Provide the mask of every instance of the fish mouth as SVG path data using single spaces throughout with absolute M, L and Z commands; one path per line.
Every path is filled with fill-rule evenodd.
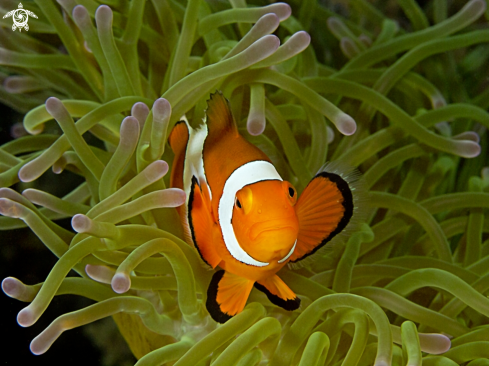
M 294 230 L 294 227 L 289 224 L 285 223 L 283 219 L 278 219 L 274 220 L 270 220 L 253 224 L 250 229 L 250 233 L 249 233 L 251 240 L 255 241 L 259 236 L 263 234 L 268 233 L 279 231 L 290 230 Z

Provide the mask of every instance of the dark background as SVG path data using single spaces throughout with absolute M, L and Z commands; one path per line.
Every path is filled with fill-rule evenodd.
M 66 295 L 54 298 L 46 311 L 33 326 L 25 328 L 18 325 L 16 319 L 18 312 L 28 304 L 6 296 L 2 291 L 0 295 L 0 310 L 2 315 L 0 323 L 2 338 L 0 345 L 0 365 L 102 365 L 106 366 L 117 365 L 134 365 L 135 359 L 130 352 L 111 318 L 101 320 L 83 327 L 70 330 L 63 333 L 45 354 L 36 356 L 31 353 L 29 347 L 31 340 L 44 330 L 52 321 L 63 314 L 89 306 L 93 301 L 78 296 Z M 32 232 L 29 228 L 0 231 L 0 280 L 9 277 L 17 278 L 26 284 L 32 285 L 44 281 L 57 259 Z M 43 189 L 59 196 L 65 194 L 80 182 L 79 178 L 68 172 L 59 177 L 49 171 L 40 178 L 39 183 Z M 0 104 L 0 146 L 12 139 L 11 129 L 14 124 L 22 121 L 23 116 L 4 105 Z M 23 183 L 12 187 L 20 192 L 27 187 Z M 61 225 L 70 230 L 70 220 L 62 220 Z M 73 271 L 70 276 L 76 275 Z

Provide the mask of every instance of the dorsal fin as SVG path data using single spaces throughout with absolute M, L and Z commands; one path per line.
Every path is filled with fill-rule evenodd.
M 208 131 L 207 141 L 211 142 L 216 139 L 221 139 L 224 134 L 238 135 L 238 131 L 237 126 L 231 111 L 229 102 L 223 95 L 221 91 L 216 91 L 216 93 L 210 95 L 210 99 L 207 101 L 208 107 L 206 111 L 206 122 L 208 127 Z

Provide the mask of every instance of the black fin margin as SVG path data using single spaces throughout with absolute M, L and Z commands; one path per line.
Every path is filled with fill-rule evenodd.
M 255 282 L 254 287 L 265 294 L 271 303 L 280 307 L 286 310 L 291 311 L 298 309 L 300 306 L 301 300 L 297 297 L 293 299 L 289 299 L 285 300 L 276 295 L 272 294 L 266 287 L 262 285 L 257 282 Z
M 212 93 L 207 101 L 207 109 L 205 110 L 206 120 L 209 130 L 208 138 L 214 139 L 224 131 L 231 130 L 237 132 L 237 125 L 232 113 L 230 103 L 220 90 L 216 90 L 215 93 Z M 219 108 L 223 108 L 220 111 Z
M 196 185 L 201 189 L 198 179 L 194 176 L 192 176 L 191 183 L 192 181 L 191 186 L 188 203 L 188 221 L 192 238 L 194 245 L 194 246 L 199 254 L 199 255 L 204 262 L 211 267 L 212 267 L 205 259 L 201 252 L 200 251 L 195 234 L 191 212 L 192 214 L 192 208 L 194 197 L 194 190 Z
M 230 104 L 229 100 L 225 97 L 222 91 L 218 89 L 216 89 L 214 93 L 211 93 L 209 99 L 206 101 L 208 109 L 209 107 L 209 103 L 212 103 L 214 100 L 214 98 L 219 99 L 217 98 L 222 98 L 226 103 L 226 104 L 230 109 Z M 206 110 L 207 112 L 207 109 Z
M 224 276 L 225 272 L 224 270 L 220 270 L 215 272 L 212 278 L 208 288 L 207 293 L 206 307 L 208 311 L 211 316 L 216 322 L 224 323 L 233 317 L 228 314 L 221 311 L 220 306 L 217 302 L 218 285 L 223 276 Z

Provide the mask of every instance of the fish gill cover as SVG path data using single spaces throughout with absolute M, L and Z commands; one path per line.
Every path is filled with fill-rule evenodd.
M 22 5 L 39 16 L 30 20 L 28 32 L 12 32 L 12 19 L 0 19 L 0 101 L 24 115 L 22 124 L 2 120 L 3 128 L 10 123 L 13 139 L 0 147 L 0 221 L 3 267 L 20 278 L 7 277 L 1 285 L 6 295 L 29 304 L 16 315 L 20 327 L 31 327 L 56 302 L 57 317 L 30 342 L 33 354 L 45 353 L 63 332 L 112 316 L 140 365 L 378 365 L 489 365 L 489 168 L 488 155 L 489 99 L 489 17 L 484 0 L 454 1 L 295 1 L 270 4 L 264 1 L 140 0 L 61 0 L 34 0 Z M 201 122 L 208 98 L 217 88 L 229 99 L 241 133 L 269 155 L 280 174 L 301 190 L 327 160 L 359 168 L 369 190 L 365 223 L 347 239 L 319 253 L 304 268 L 285 268 L 278 273 L 303 302 L 299 309 L 290 313 L 271 304 L 263 293 L 253 290 L 245 310 L 220 326 L 212 320 L 205 308 L 206 290 L 213 273 L 205 269 L 197 252 L 184 242 L 180 222 L 174 208 L 186 200 L 180 189 L 169 189 L 168 163 L 174 158 L 166 142 L 169 131 L 184 114 L 194 127 Z M 64 315 L 58 306 L 71 294 L 90 299 Z M 45 262 L 39 254 L 40 242 L 59 259 Z M 19 6 L 15 1 L 5 0 L 0 5 L 3 15 Z M 24 244 L 25 226 L 39 238 Z M 2 314 L 2 325 L 14 317 L 10 306 Z M 105 358 L 103 364 L 124 364 L 114 356 Z M 42 283 L 35 283 L 37 267 L 42 267 Z M 93 338 L 105 337 L 100 326 Z M 67 363 L 60 353 L 57 364 Z

